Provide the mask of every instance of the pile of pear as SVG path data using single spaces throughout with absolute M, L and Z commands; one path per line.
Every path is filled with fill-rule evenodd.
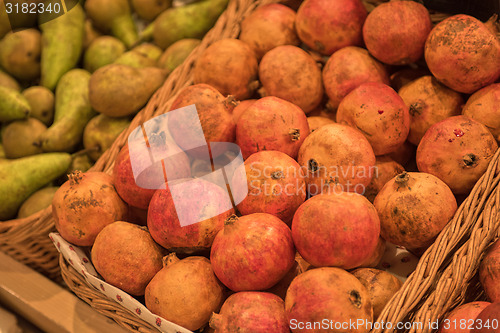
M 172 0 L 86 0 L 83 6 L 77 2 L 66 13 L 59 16 L 49 12 L 5 16 L 4 0 L 0 1 L 0 222 L 16 218 L 26 218 L 50 206 L 55 191 L 67 178 L 67 174 L 77 170 L 84 172 L 91 168 L 122 132 L 127 130 L 134 115 L 144 107 L 156 90 L 160 88 L 170 73 L 199 45 L 204 34 L 210 30 L 230 0 L 203 0 L 172 4 Z M 23 0 L 10 0 L 12 4 L 22 6 Z

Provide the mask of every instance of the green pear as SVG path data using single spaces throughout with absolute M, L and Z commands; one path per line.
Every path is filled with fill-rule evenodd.
M 159 61 L 158 60 L 163 52 L 163 50 L 157 46 L 151 43 L 141 43 L 133 48 L 132 51 L 134 51 L 142 54 L 155 61 Z
M 110 36 L 102 36 L 95 39 L 90 45 L 87 49 L 84 54 L 84 68 L 88 71 L 92 73 L 99 68 L 112 63 L 122 55 L 126 50 L 126 48 L 122 41 L 114 37 Z
M 147 21 L 150 21 L 154 19 L 162 12 L 168 8 L 172 6 L 172 0 L 131 0 L 132 7 L 139 17 Z
M 78 3 L 65 14 L 50 20 L 43 14 L 39 15 L 39 22 L 45 22 L 40 24 L 40 28 L 42 32 L 41 73 L 41 85 L 51 90 L 54 90 L 59 80 L 64 74 L 77 65 L 82 51 L 84 35 L 84 31 L 85 13 L 80 5 Z
M 0 220 L 5 220 L 15 217 L 18 210 L 22 203 L 33 193 L 63 174 L 67 169 L 71 162 L 71 156 L 66 153 L 47 153 L 11 160 L 5 160 L 0 163 L 0 194 Z
M 132 50 L 122 54 L 119 58 L 115 60 L 114 64 L 120 64 L 130 66 L 136 68 L 155 67 L 158 63 L 154 60 L 141 53 Z
M 52 200 L 56 191 L 57 191 L 59 187 L 49 186 L 50 187 L 45 187 L 35 192 L 26 199 L 23 203 L 19 209 L 18 213 L 17 218 L 24 218 L 32 215 L 48 207 L 52 204 Z
M 31 111 L 31 108 L 27 100 L 19 91 L 9 88 L 0 86 L 0 122 L 5 121 L 9 121 L 27 118 Z
M 203 0 L 198 2 L 179 7 L 170 8 L 161 13 L 150 26 L 145 29 L 141 35 L 141 40 L 148 40 L 152 36 L 156 45 L 164 49 L 180 39 L 189 38 L 201 38 L 211 29 L 228 4 L 228 0 Z
M 89 98 L 91 106 L 98 112 L 111 117 L 124 117 L 136 113 L 141 107 L 145 105 L 154 92 L 162 85 L 166 77 L 166 71 L 155 67 L 138 68 L 134 68 L 130 66 L 118 64 L 113 64 L 102 67 L 93 73 L 89 83 Z
M 87 153 L 81 154 L 77 153 L 72 155 L 72 161 L 68 169 L 65 173 L 66 175 L 70 174 L 75 171 L 79 171 L 84 172 L 88 171 L 93 165 L 93 162 Z
M 43 152 L 41 148 L 34 144 L 38 138 L 47 128 L 42 122 L 37 119 L 31 117 L 25 120 L 19 120 L 12 122 L 5 127 L 2 132 L 2 142 L 4 146 L 5 154 L 7 158 L 18 158 L 38 154 Z
M 28 29 L 15 32 L 9 32 L 0 42 L 0 66 L 8 73 L 20 80 L 25 81 L 34 80 L 40 76 L 41 33 L 35 29 Z
M 85 128 L 83 136 L 83 144 L 85 149 L 89 150 L 88 155 L 95 161 L 110 147 L 123 130 L 127 129 L 130 124 L 129 118 L 112 118 L 103 114 L 99 114 L 90 120 Z
M 166 69 L 170 73 L 177 67 L 183 63 L 184 61 L 190 54 L 202 41 L 198 39 L 181 39 L 168 47 L 161 56 L 158 62 L 158 67 Z
M 91 74 L 83 69 L 72 69 L 61 77 L 56 89 L 55 98 L 55 105 L 54 122 L 46 131 L 39 136 L 38 143 L 45 152 L 53 152 L 57 151 L 66 152 L 71 152 L 81 142 L 84 128 L 88 122 L 96 113 L 91 107 L 89 101 L 89 81 Z
M 137 29 L 133 20 L 128 0 L 87 0 L 85 3 L 85 9 L 87 14 L 91 19 L 95 26 L 104 32 L 109 32 L 114 36 L 121 40 L 127 47 L 131 47 L 138 39 Z
M 102 35 L 93 25 L 91 20 L 90 19 L 86 19 L 84 25 L 84 32 L 83 49 L 87 49 L 95 39 L 102 36 Z
M 54 115 L 54 93 L 50 90 L 42 86 L 33 86 L 24 90 L 22 94 L 27 100 L 31 108 L 30 116 L 39 120 L 43 123 L 48 126 L 52 123 Z
M 21 90 L 19 83 L 13 78 L 8 74 L 0 70 L 0 86 L 1 86 L 13 89 L 19 91 Z

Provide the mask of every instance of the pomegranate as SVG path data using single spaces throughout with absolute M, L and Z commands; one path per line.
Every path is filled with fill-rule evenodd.
M 90 172 L 82 173 L 78 170 L 69 175 L 69 179 L 58 189 L 54 195 L 52 203 L 52 212 L 55 222 L 55 227 L 62 237 L 69 242 L 79 246 L 91 246 L 100 231 L 106 226 L 116 221 L 121 221 L 126 220 L 128 211 L 127 205 L 120 198 L 115 189 L 113 182 L 113 178 L 109 175 L 102 172 Z
M 250 291 L 251 292 L 239 292 L 229 296 L 222 306 L 218 315 L 214 313 L 210 319 L 210 326 L 215 329 L 215 333 L 231 333 L 235 332 L 242 333 L 266 333 L 270 332 L 281 333 L 289 333 L 289 328 L 285 314 L 284 301 L 277 296 L 270 293 Z
M 193 80 L 195 84 L 201 83 L 205 83 L 212 86 L 225 96 L 232 95 L 239 100 L 250 98 L 257 86 L 258 63 L 254 52 L 251 47 L 239 39 L 225 38 L 215 42 L 205 49 L 199 57 L 193 70 Z
M 409 109 L 410 117 L 410 129 L 408 137 L 408 141 L 414 145 L 418 145 L 428 128 L 434 124 L 449 117 L 459 115 L 464 101 L 461 95 L 438 82 L 433 76 L 423 76 L 407 84 L 399 90 L 399 94 Z
M 297 33 L 300 39 L 310 48 L 324 55 L 330 55 L 345 46 L 362 46 L 362 27 L 367 16 L 367 11 L 360 0 L 340 0 L 336 1 L 324 0 L 305 0 L 301 5 L 297 11 L 296 24 Z
M 110 224 L 103 228 L 97 236 L 93 245 L 91 255 L 93 264 L 98 273 L 103 277 L 105 281 L 130 294 L 138 296 L 144 295 L 146 286 L 162 267 L 163 250 L 154 241 L 146 229 L 130 223 L 118 221 Z
M 223 228 L 225 220 L 234 213 L 230 199 L 226 190 L 215 184 L 200 178 L 195 179 L 185 179 L 169 182 L 167 188 L 157 190 L 151 200 L 148 211 L 147 224 L 152 237 L 158 244 L 171 251 L 192 253 L 196 251 L 209 249 L 217 233 Z M 196 193 L 196 200 L 185 200 Z
M 127 204 L 140 209 L 147 210 L 150 201 L 156 189 L 164 187 L 165 181 L 188 177 L 191 175 L 189 160 L 186 154 L 176 145 L 168 134 L 168 131 L 162 131 L 161 134 L 148 135 L 149 150 L 144 143 L 140 145 L 139 141 L 131 140 L 121 149 L 115 161 L 113 172 L 113 178 L 117 193 Z M 151 164 L 150 148 L 156 152 L 171 153 L 169 157 L 164 158 L 162 161 Z M 138 175 L 134 175 L 130 153 L 132 151 L 134 159 L 134 167 L 135 171 L 142 170 Z M 163 165 L 166 169 L 164 174 Z M 169 176 L 165 180 L 165 175 Z
M 495 17 L 487 26 L 472 16 L 460 14 L 448 18 L 436 25 L 431 31 L 425 44 L 425 60 L 432 74 L 440 81 L 453 90 L 464 93 L 472 93 L 496 81 L 500 76 L 500 41 L 490 27 L 494 26 Z
M 336 51 L 328 60 L 323 70 L 322 74 L 325 91 L 329 98 L 329 103 L 332 108 L 336 109 L 344 97 L 355 88 L 364 83 L 369 82 L 379 82 L 389 85 L 389 79 L 388 74 L 384 66 L 371 56 L 368 51 L 362 48 L 353 46 L 349 46 Z
M 263 87 L 262 91 L 263 95 L 270 96 L 275 96 L 293 103 L 298 106 L 306 113 L 308 113 L 313 110 L 321 103 L 323 96 L 323 88 L 321 75 L 321 71 L 312 57 L 305 51 L 298 47 L 290 45 L 286 45 L 276 47 L 265 54 L 260 63 L 259 68 L 259 77 Z
M 257 101 L 249 107 L 240 117 L 236 126 L 236 142 L 240 148 L 244 159 L 248 158 L 252 154 L 262 150 L 276 150 L 282 152 L 295 159 L 300 147 L 309 133 L 309 128 L 305 114 L 299 107 L 287 101 L 277 97 L 270 96 L 262 98 Z M 276 123 L 275 119 L 282 120 Z M 269 126 L 272 122 L 273 126 Z
M 481 325 L 478 324 L 473 326 L 470 333 L 500 333 L 500 302 L 496 302 L 489 305 L 482 310 L 476 318 L 475 323 L 481 323 Z
M 455 194 L 464 194 L 469 192 L 486 170 L 498 147 L 494 137 L 485 126 L 474 120 L 465 116 L 453 116 L 431 126 L 420 141 L 417 149 L 416 160 L 419 171 L 432 174 L 446 183 Z
M 405 85 L 425 75 L 429 75 L 430 73 L 428 70 L 420 67 L 414 68 L 408 67 L 400 70 L 394 73 L 390 77 L 390 84 L 392 88 L 399 92 L 400 89 Z
M 349 126 L 340 124 L 330 124 L 321 127 L 308 136 L 300 148 L 297 160 L 306 176 L 307 188 L 310 195 L 321 193 L 323 189 L 331 183 L 335 183 L 342 190 L 351 192 L 364 193 L 365 187 L 370 183 L 373 173 L 375 162 L 375 156 L 372 148 L 368 141 L 362 133 L 355 129 Z
M 342 269 L 331 267 L 324 267 L 309 270 L 295 278 L 292 282 L 286 296 L 285 307 L 288 321 L 292 332 L 352 332 L 365 333 L 369 332 L 369 325 L 360 325 L 354 330 L 342 330 L 338 325 L 343 323 L 356 322 L 360 320 L 364 322 L 372 322 L 373 312 L 369 293 L 356 277 Z M 313 327 L 313 322 L 325 322 L 325 319 L 329 324 L 328 328 Z
M 489 299 L 493 302 L 500 302 L 500 242 L 498 239 L 488 250 L 484 256 L 481 262 L 479 269 L 479 274 L 480 280 L 485 292 Z
M 270 288 L 283 278 L 292 267 L 294 263 L 295 253 L 291 232 L 287 225 L 277 217 L 266 213 L 255 213 L 238 218 L 234 215 L 226 220 L 224 228 L 217 235 L 212 246 L 210 257 L 214 271 L 221 282 L 233 291 L 241 291 L 264 290 Z
M 462 110 L 462 114 L 471 118 L 485 125 L 490 131 L 498 142 L 500 142 L 500 83 L 496 83 L 483 88 L 476 92 L 471 96 L 470 96 Z
M 258 7 L 255 11 L 242 21 L 241 26 L 241 31 L 239 39 L 248 44 L 254 50 L 258 60 L 262 58 L 265 53 L 278 46 L 283 45 L 293 45 L 298 46 L 300 42 L 295 30 L 295 22 L 296 12 L 282 4 L 275 3 L 265 5 Z
M 357 267 L 367 260 L 376 249 L 380 234 L 380 223 L 377 212 L 371 203 L 364 197 L 356 193 L 341 192 L 337 194 L 320 194 L 308 200 L 297 209 L 292 222 L 292 234 L 294 243 L 301 256 L 312 265 L 317 267 L 332 266 L 348 269 Z
M 337 111 L 336 119 L 338 123 L 345 123 L 360 130 L 372 145 L 375 155 L 381 155 L 393 152 L 404 143 L 408 135 L 410 126 L 410 117 L 408 108 L 398 94 L 390 87 L 382 83 L 372 82 L 363 84 L 353 90 L 342 100 Z
M 306 200 L 306 190 L 305 181 L 302 175 L 299 164 L 293 159 L 284 153 L 277 151 L 260 151 L 250 156 L 240 168 L 233 177 L 232 184 L 233 188 L 239 188 L 244 186 L 248 188 L 248 195 L 237 207 L 241 214 L 246 215 L 254 213 L 269 213 L 279 218 L 289 225 L 297 208 Z M 241 172 L 246 171 L 246 182 L 242 183 Z
M 173 111 L 169 114 L 168 123 L 168 127 L 175 142 L 189 154 L 195 157 L 208 159 L 208 149 L 205 147 L 193 148 L 193 142 L 199 141 L 200 132 L 199 125 L 200 123 L 207 143 L 216 142 L 235 142 L 235 125 L 233 119 L 232 112 L 236 104 L 233 97 L 225 97 L 213 87 L 206 84 L 198 84 L 184 88 L 173 102 L 170 110 L 174 110 L 194 104 L 198 113 L 190 113 Z M 215 157 L 225 152 L 225 145 L 217 145 L 210 153 Z
M 409 248 L 418 248 L 429 246 L 435 238 L 453 216 L 457 208 L 456 200 L 449 187 L 435 176 L 421 172 L 403 172 L 385 184 L 374 200 L 374 205 L 380 217 L 381 229 L 381 236 L 391 243 Z
M 165 265 L 153 278 L 146 288 L 145 295 L 145 305 L 151 312 L 160 316 L 169 321 L 193 331 L 202 327 L 207 324 L 212 313 L 218 310 L 223 302 L 224 296 L 224 287 L 216 277 L 213 271 L 209 261 L 206 257 L 193 256 L 180 260 L 176 257 L 175 253 L 171 253 L 165 260 Z
M 388 181 L 392 179 L 399 174 L 405 171 L 404 167 L 387 156 L 377 156 L 375 164 L 375 172 L 372 179 L 370 183 L 366 188 L 366 190 L 364 194 L 372 204 L 375 198 L 378 193 Z
M 382 270 L 371 268 L 360 268 L 351 272 L 366 288 L 370 296 L 371 303 L 373 308 L 373 318 L 376 319 L 381 313 L 385 306 L 397 292 L 401 288 L 402 284 L 400 280 L 390 273 Z
M 423 56 L 424 52 L 424 44 L 431 30 L 432 25 L 429 13 L 426 8 L 422 4 L 412 1 L 393 1 L 382 3 L 369 13 L 363 26 L 363 38 L 366 46 L 371 55 L 384 63 L 392 65 L 403 65 L 415 62 Z
M 486 302 L 478 301 L 464 304 L 456 308 L 448 314 L 446 316 L 441 322 L 440 328 L 438 333 L 470 333 L 471 329 L 470 328 L 476 324 L 476 318 L 485 308 L 492 303 Z

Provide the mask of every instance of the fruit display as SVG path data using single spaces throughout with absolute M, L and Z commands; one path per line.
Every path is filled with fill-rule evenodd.
M 412 272 L 397 270 L 388 261 L 408 261 L 423 255 L 457 214 L 464 214 L 460 204 L 484 174 L 498 149 L 498 81 L 500 77 L 500 30 L 495 17 L 485 23 L 462 13 L 433 24 L 428 9 L 418 2 L 388 1 L 369 11 L 362 0 L 303 0 L 296 5 L 276 3 L 262 5 L 241 19 L 239 38 L 222 37 L 208 43 L 201 39 L 229 2 L 225 0 L 202 0 L 171 9 L 168 1 L 87 0 L 84 7 L 77 7 L 72 28 L 59 38 L 71 38 L 79 57 L 68 51 L 49 72 L 42 47 L 39 88 L 18 89 L 12 82 L 23 81 L 15 71 L 5 69 L 5 87 L 0 87 L 0 119 L 5 125 L 2 136 L 6 160 L 0 162 L 0 178 L 39 158 L 49 162 L 47 170 L 37 169 L 9 180 L 9 187 L 0 189 L 0 196 L 11 200 L 0 216 L 8 220 L 36 196 L 46 204 L 50 196 L 56 231 L 50 237 L 70 265 L 100 292 L 132 311 L 141 319 L 163 332 L 370 332 Z M 491 324 L 463 332 L 497 332 L 500 272 L 498 240 L 482 258 L 478 274 L 484 293 L 450 313 L 444 309 L 437 327 L 441 333 L 460 331 L 445 324 L 480 319 Z M 173 82 L 176 92 L 166 99 L 150 99 L 195 47 L 200 51 L 189 67 L 189 84 Z M 28 38 L 48 38 L 56 45 L 55 27 L 48 26 Z M 103 35 L 85 43 L 86 17 Z M 107 168 L 96 170 L 78 167 L 106 158 Z M 151 100 L 155 103 L 153 113 L 132 118 Z M 150 21 L 142 31 L 136 26 L 137 16 Z M 17 138 L 22 130 L 33 145 Z M 67 24 L 56 19 L 43 24 Z M 115 155 L 102 153 L 111 146 Z
M 0 186 L 4 196 L 0 221 L 28 217 L 50 206 L 53 191 L 48 189 L 61 186 L 68 179 L 67 175 L 76 170 L 84 172 L 91 168 L 122 132 L 127 129 L 136 113 L 143 108 L 168 75 L 186 59 L 228 4 L 227 0 L 208 0 L 190 4 L 178 3 L 173 7 L 172 1 L 138 1 L 93 0 L 73 4 L 64 15 L 58 14 L 59 3 L 52 1 L 44 12 L 40 9 L 26 13 L 15 13 L 16 7 L 5 17 L 4 4 L 2 0 L 0 39 L 0 165 Z M 162 32 L 162 38 L 176 41 L 170 49 L 170 43 L 145 38 L 145 27 L 167 11 L 176 17 L 178 30 L 174 32 L 167 24 L 168 36 Z M 202 21 L 188 14 L 210 6 L 210 18 Z M 37 194 L 37 190 L 47 194 Z M 99 195 L 99 189 L 94 194 Z

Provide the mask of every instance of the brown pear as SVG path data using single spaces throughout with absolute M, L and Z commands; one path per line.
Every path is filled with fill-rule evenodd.
M 4 146 L 5 153 L 7 158 L 18 158 L 42 153 L 42 149 L 34 144 L 39 135 L 45 131 L 47 127 L 40 121 L 34 118 L 28 118 L 25 120 L 18 120 L 13 122 L 6 126 L 2 133 L 2 142 Z

